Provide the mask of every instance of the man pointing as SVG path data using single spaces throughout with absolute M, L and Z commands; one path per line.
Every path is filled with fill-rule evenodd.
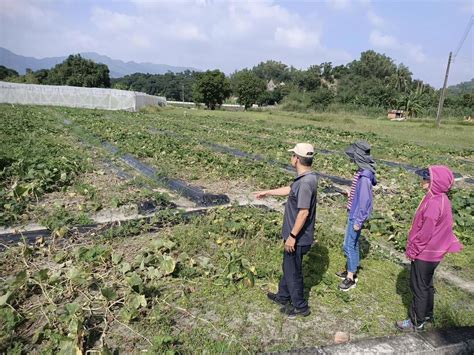
M 303 257 L 310 249 L 314 239 L 315 218 L 317 194 L 317 176 L 311 169 L 314 153 L 313 145 L 306 143 L 299 143 L 288 152 L 292 152 L 291 165 L 296 169 L 297 175 L 291 185 L 271 190 L 254 192 L 256 198 L 261 199 L 267 196 L 289 196 L 285 208 L 282 235 L 284 241 L 283 274 L 277 293 L 268 293 L 267 295 L 270 300 L 282 306 L 281 311 L 291 318 L 299 316 L 307 316 L 311 313 L 307 302 L 304 298 L 302 263 Z

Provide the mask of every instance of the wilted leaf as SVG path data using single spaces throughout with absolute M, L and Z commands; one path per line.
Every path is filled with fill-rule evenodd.
M 243 284 L 247 287 L 253 287 L 255 282 L 254 275 L 249 271 L 246 276 L 243 280 Z
M 165 255 L 164 255 L 161 262 L 160 263 L 160 270 L 166 275 L 168 275 L 174 272 L 176 266 L 176 262 L 172 257 Z
M 128 307 L 135 310 L 141 307 L 145 307 L 147 306 L 147 302 L 145 296 L 143 295 L 134 294 L 129 297 L 127 304 Z
M 9 290 L 7 293 L 1 296 L 0 297 L 0 306 L 1 306 L 5 305 L 8 301 L 8 300 L 12 293 Z
M 129 263 L 128 262 L 124 262 L 120 264 L 120 269 L 119 267 L 120 272 L 124 274 L 131 270 L 131 267 Z
M 162 277 L 163 275 L 160 270 L 155 268 L 156 267 L 148 267 L 147 272 L 146 274 L 149 279 L 158 279 Z

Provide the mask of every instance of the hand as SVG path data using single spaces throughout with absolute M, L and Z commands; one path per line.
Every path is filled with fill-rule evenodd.
M 359 225 L 355 224 L 354 225 L 353 227 L 355 231 L 359 231 L 361 228 Z
M 255 191 L 257 192 L 253 192 L 254 196 L 258 199 L 262 199 L 266 197 L 268 195 L 268 191 Z
M 289 235 L 285 243 L 285 250 L 289 253 L 291 253 L 295 251 L 295 249 L 296 239 Z

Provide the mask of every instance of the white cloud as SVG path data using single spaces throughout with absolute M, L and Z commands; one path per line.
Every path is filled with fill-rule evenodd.
M 319 36 L 317 33 L 303 30 L 303 29 L 297 27 L 285 28 L 278 27 L 275 32 L 275 41 L 282 46 L 292 48 L 301 49 L 314 47 L 319 45 Z
M 380 32 L 376 30 L 375 30 L 370 33 L 369 41 L 373 46 L 381 48 L 398 48 L 400 45 L 398 41 L 395 37 L 389 35 L 385 35 Z
M 99 7 L 95 7 L 92 9 L 91 22 L 101 30 L 113 32 L 119 32 L 131 29 L 140 24 L 141 20 L 139 17 L 133 16 L 111 11 Z
M 192 40 L 207 40 L 208 38 L 206 34 L 202 31 L 200 29 L 197 25 L 179 22 L 170 26 L 166 31 L 170 37 L 178 39 L 187 41 Z
M 28 28 L 46 28 L 54 23 L 58 14 L 50 9 L 51 2 L 47 1 L 42 2 L 38 2 L 27 0 L 2 0 L 0 3 L 0 22 L 3 23 L 7 19 L 14 22 L 19 26 L 24 26 Z
M 406 46 L 407 52 L 410 58 L 414 60 L 417 63 L 424 63 L 426 60 L 426 55 L 425 55 L 421 46 L 409 43 L 407 43 Z
M 392 50 L 397 53 L 399 57 L 407 57 L 417 63 L 422 63 L 426 61 L 426 56 L 423 51 L 422 46 L 408 42 L 400 42 L 396 37 L 389 35 L 383 34 L 377 30 L 375 30 L 370 33 L 369 40 L 370 44 L 377 48 Z
M 383 18 L 379 16 L 371 9 L 369 9 L 367 13 L 367 15 L 369 22 L 373 25 L 377 27 L 381 27 L 383 26 L 385 22 Z
M 327 0 L 331 7 L 332 7 L 339 10 L 346 9 L 350 6 L 350 0 Z
M 142 34 L 135 33 L 128 36 L 128 37 L 133 47 L 143 49 L 147 49 L 152 47 L 152 43 L 151 42 L 147 37 Z

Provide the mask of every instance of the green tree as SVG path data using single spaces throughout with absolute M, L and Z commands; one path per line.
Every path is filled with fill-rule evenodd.
M 424 102 L 424 98 L 425 88 L 423 84 L 419 84 L 417 88 L 408 92 L 403 93 L 399 98 L 398 107 L 404 109 L 408 117 L 417 117 L 423 111 L 426 106 L 426 102 Z
M 225 76 L 225 74 L 218 70 L 210 70 L 199 74 L 193 87 L 193 98 L 196 103 L 202 102 L 213 111 L 218 105 L 221 105 L 225 99 L 229 97 L 231 93 L 231 88 L 229 80 Z
M 231 79 L 234 84 L 235 89 L 235 93 L 238 97 L 238 101 L 240 104 L 245 106 L 245 110 L 249 108 L 258 101 L 259 97 L 265 92 L 266 88 L 265 81 L 261 79 L 256 75 L 252 72 L 248 70 L 243 70 L 233 75 Z
M 299 73 L 295 73 L 295 78 L 297 82 L 296 83 L 299 89 L 306 91 L 313 91 L 321 86 L 321 67 L 318 65 L 311 65 L 306 71 L 302 71 Z
M 0 80 L 4 80 L 5 78 L 12 77 L 17 77 L 20 75 L 15 70 L 8 68 L 2 65 L 0 65 Z
M 320 87 L 312 93 L 311 94 L 310 98 L 311 104 L 314 108 L 320 110 L 324 110 L 330 104 L 334 101 L 334 92 L 329 89 L 325 87 Z
M 64 85 L 84 87 L 99 87 L 106 88 L 110 87 L 109 68 L 104 64 L 100 64 L 83 58 L 78 54 L 76 55 L 71 55 L 63 62 L 57 65 L 53 68 L 49 72 L 45 83 L 55 85 Z
M 405 92 L 410 89 L 410 86 L 412 82 L 412 74 L 408 68 L 408 67 L 403 64 L 399 64 L 394 74 L 392 74 L 388 80 L 388 85 L 395 89 L 396 91 L 401 92 Z
M 351 62 L 348 66 L 351 72 L 351 73 L 367 78 L 373 77 L 383 79 L 390 76 L 395 73 L 397 68 L 392 59 L 382 54 L 380 54 L 372 50 L 366 51 L 361 53 L 360 60 Z
M 286 82 L 291 80 L 291 74 L 290 70 L 286 64 L 277 61 L 271 60 L 267 60 L 269 61 L 259 63 L 258 65 L 253 67 L 252 70 L 257 76 L 267 82 L 272 80 L 278 83 L 282 82 Z

